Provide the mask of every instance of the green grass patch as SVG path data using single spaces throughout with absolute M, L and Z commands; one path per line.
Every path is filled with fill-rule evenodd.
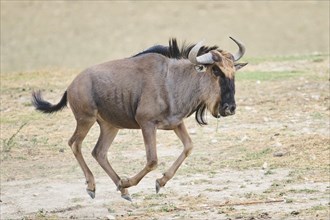
M 46 77 L 46 75 L 42 75 L 36 72 L 13 72 L 11 73 L 2 73 L 1 78 L 6 81 L 15 82 L 20 81 L 25 82 L 37 80 L 39 78 Z
M 294 201 L 294 199 L 290 198 L 286 198 L 285 201 L 285 203 L 293 203 Z
M 2 140 L 3 142 L 3 152 L 7 153 L 11 151 L 12 148 L 16 143 L 15 139 L 16 137 L 23 128 L 23 127 L 27 125 L 27 123 L 23 123 L 11 137 L 7 139 Z
M 314 206 L 310 209 L 314 211 L 328 210 L 330 208 L 324 205 L 317 205 L 315 206 Z
M 272 149 L 270 148 L 266 148 L 260 151 L 255 152 L 247 153 L 245 157 L 245 160 L 257 160 L 263 158 L 267 155 L 271 154 L 272 153 Z
M 310 114 L 312 118 L 316 120 L 320 120 L 325 118 L 328 116 L 319 112 L 314 112 Z
M 241 60 L 248 62 L 252 64 L 257 64 L 265 62 L 275 62 L 294 61 L 305 60 L 315 62 L 321 62 L 326 59 L 329 58 L 329 54 L 307 54 L 303 55 L 299 55 L 279 56 L 274 56 L 266 57 L 268 56 L 258 57 L 247 57 L 244 59 Z
M 147 195 L 143 198 L 146 200 L 150 200 L 162 198 L 167 198 L 167 195 L 162 193 L 158 193 L 160 194 L 153 194 Z
M 292 189 L 287 192 L 294 193 L 299 193 L 310 194 L 319 192 L 319 190 L 309 189 Z
M 237 80 L 241 80 L 264 81 L 281 80 L 291 78 L 296 78 L 301 76 L 305 73 L 298 71 L 268 71 L 270 72 L 264 71 L 255 71 L 251 72 L 242 72 L 236 75 L 236 78 Z
M 172 212 L 177 210 L 177 207 L 172 203 L 168 203 L 170 204 L 165 204 L 160 207 L 158 211 L 163 212 Z
M 44 120 L 46 117 L 46 115 L 42 115 L 38 112 L 34 112 L 32 113 L 23 113 L 11 114 L 3 113 L 0 118 L 0 121 L 2 125 L 6 125 L 6 124 L 10 125 L 15 124 L 19 121 L 23 122 L 24 123 L 28 123 L 32 121 Z

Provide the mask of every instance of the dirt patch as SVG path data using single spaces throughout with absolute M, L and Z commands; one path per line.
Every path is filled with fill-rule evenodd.
M 300 213 L 308 209 L 319 206 L 327 206 L 328 200 L 326 195 L 329 191 L 329 183 L 305 183 L 290 185 L 290 170 L 277 169 L 268 174 L 263 170 L 250 170 L 240 171 L 226 169 L 218 171 L 211 176 L 203 174 L 197 174 L 183 178 L 179 176 L 168 184 L 160 194 L 155 194 L 154 183 L 156 175 L 149 175 L 137 186 L 131 189 L 133 202 L 124 201 L 108 178 L 102 177 L 97 179 L 97 197 L 92 201 L 84 190 L 84 179 L 64 181 L 58 180 L 50 181 L 43 179 L 28 181 L 14 181 L 2 184 L 2 216 L 6 218 L 15 218 L 19 217 L 34 218 L 38 216 L 62 218 L 109 219 L 113 218 L 120 219 L 146 219 L 150 218 L 159 219 L 187 218 L 200 219 L 224 219 L 229 216 L 246 219 L 254 218 L 259 219 L 262 213 L 275 219 L 290 215 L 294 211 Z M 277 191 L 272 195 L 267 191 Z M 280 214 L 277 210 L 283 210 Z
M 266 212 L 267 217 L 276 219 L 290 216 L 292 212 L 300 213 L 304 210 L 314 207 L 327 207 L 329 188 L 329 183 L 315 183 L 287 184 L 291 181 L 290 170 L 279 169 L 273 170 L 271 175 L 262 170 L 249 170 L 241 171 L 224 169 L 218 171 L 211 176 L 202 174 L 197 174 L 183 178 L 179 176 L 168 184 L 160 194 L 155 194 L 153 185 L 156 175 L 149 175 L 137 186 L 131 189 L 133 202 L 123 201 L 108 178 L 102 177 L 97 179 L 97 198 L 92 201 L 84 191 L 83 179 L 66 181 L 56 180 L 50 182 L 46 179 L 40 179 L 29 181 L 14 181 L 3 184 L 1 189 L 5 192 L 2 196 L 2 216 L 8 219 L 25 217 L 30 218 L 46 217 L 88 219 L 146 219 L 150 218 L 157 219 L 189 218 L 198 219 L 225 219 L 229 216 L 246 219 L 262 219 Z M 272 195 L 269 191 L 277 191 Z

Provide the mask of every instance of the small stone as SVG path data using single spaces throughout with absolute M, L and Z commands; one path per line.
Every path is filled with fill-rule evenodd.
M 277 147 L 281 147 L 283 145 L 281 143 L 277 141 L 278 142 L 275 142 L 274 146 Z
M 264 162 L 263 166 L 262 164 L 262 169 L 265 170 L 268 168 L 268 163 L 266 162 Z
M 249 111 L 253 109 L 253 108 L 249 106 L 245 106 L 245 110 Z
M 64 152 L 64 148 L 62 148 L 58 150 L 60 151 L 58 152 L 63 153 Z
M 282 151 L 276 151 L 278 152 L 274 152 L 273 155 L 275 157 L 281 157 L 285 155 L 287 153 Z
M 189 134 L 196 134 L 197 133 L 196 129 L 189 129 Z
M 320 95 L 311 95 L 311 99 L 312 98 L 315 100 L 319 100 L 320 99 Z
M 241 139 L 241 140 L 239 141 L 244 142 L 249 139 L 247 135 L 244 135 Z
M 115 220 L 116 219 L 115 216 L 111 215 L 107 215 L 106 218 L 108 220 Z
M 311 156 L 310 154 L 310 158 L 313 160 L 316 160 L 316 156 L 313 154 Z
M 215 139 L 212 139 L 211 142 L 212 143 L 216 143 L 219 142 Z
M 291 215 L 297 215 L 301 213 L 298 211 L 293 211 L 292 210 Z

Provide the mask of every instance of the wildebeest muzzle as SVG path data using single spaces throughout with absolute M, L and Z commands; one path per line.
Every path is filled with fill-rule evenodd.
M 234 104 L 232 104 L 224 103 L 222 107 L 220 107 L 219 112 L 220 115 L 224 117 L 226 116 L 233 115 L 235 114 L 236 106 L 235 102 Z

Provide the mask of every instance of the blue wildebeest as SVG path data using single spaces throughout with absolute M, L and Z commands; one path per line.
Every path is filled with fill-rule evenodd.
M 51 113 L 61 110 L 69 102 L 71 108 L 77 122 L 75 131 L 68 143 L 72 150 L 86 178 L 88 194 L 94 199 L 96 189 L 94 177 L 86 163 L 81 152 L 82 142 L 93 124 L 97 122 L 100 128 L 100 134 L 97 143 L 92 152 L 93 156 L 110 177 L 120 191 L 123 198 L 131 200 L 127 188 L 137 185 L 144 176 L 157 167 L 156 134 L 156 129 L 173 130 L 182 142 L 184 147 L 183 151 L 170 168 L 164 173 L 162 177 L 156 180 L 156 193 L 174 176 L 179 167 L 191 152 L 193 145 L 186 128 L 183 120 L 194 113 L 197 122 L 202 125 L 206 124 L 204 117 L 205 110 L 209 110 L 214 117 L 234 115 L 236 106 L 234 96 L 235 92 L 234 75 L 237 70 L 246 65 L 246 63 L 235 63 L 245 54 L 245 48 L 241 42 L 231 38 L 238 45 L 239 50 L 234 54 L 221 50 L 216 46 L 211 47 L 203 46 L 201 41 L 194 45 L 184 45 L 179 49 L 176 39 L 171 39 L 168 46 L 156 45 L 132 57 L 119 60 L 111 61 L 90 67 L 78 75 L 67 89 L 58 104 L 52 104 L 44 100 L 39 92 L 33 92 L 33 105 L 42 112 Z M 119 130 L 119 129 L 141 129 L 146 151 L 147 162 L 144 168 L 133 177 L 125 179 L 118 176 L 108 161 L 107 154 L 109 148 Z

